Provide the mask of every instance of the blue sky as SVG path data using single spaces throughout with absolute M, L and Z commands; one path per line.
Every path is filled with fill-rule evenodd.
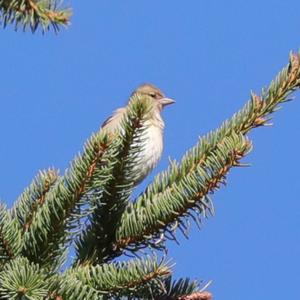
M 295 0 L 277 1 L 185 1 L 101 1 L 72 1 L 74 12 L 71 26 L 58 34 L 36 35 L 6 29 L 1 31 L 1 107 L 0 128 L 2 143 L 0 150 L 0 198 L 10 205 L 28 184 L 39 169 L 55 166 L 63 172 L 74 155 L 80 151 L 84 142 L 89 136 L 115 108 L 124 105 L 131 91 L 141 83 L 152 82 L 161 88 L 167 95 L 176 99 L 176 105 L 167 108 L 164 113 L 166 124 L 164 154 L 157 169 L 143 185 L 150 181 L 153 175 L 167 166 L 169 156 L 179 159 L 188 148 L 194 145 L 198 137 L 213 129 L 240 108 L 249 97 L 250 89 L 259 92 L 288 61 L 288 52 L 299 48 L 300 2 Z M 182 239 L 181 247 L 170 243 L 169 255 L 176 262 L 175 275 L 214 281 L 210 289 L 217 299 L 273 299 L 297 299 L 300 276 L 300 227 L 299 176 L 300 162 L 298 158 L 300 95 L 296 94 L 296 101 L 287 104 L 274 116 L 274 127 L 257 129 L 251 136 L 254 141 L 254 152 L 245 159 L 253 167 L 231 170 L 228 185 L 213 196 L 217 216 L 206 220 L 202 230 L 192 227 L 189 240 Z

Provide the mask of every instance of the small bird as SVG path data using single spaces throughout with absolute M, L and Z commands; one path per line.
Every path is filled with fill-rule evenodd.
M 167 98 L 160 89 L 151 84 L 143 84 L 136 89 L 132 94 L 133 95 L 137 94 L 146 95 L 153 100 L 152 110 L 150 115 L 151 117 L 145 121 L 144 125 L 146 128 L 144 132 L 142 149 L 138 156 L 137 162 L 133 170 L 135 177 L 134 183 L 135 185 L 141 182 L 153 169 L 157 164 L 162 154 L 163 148 L 163 133 L 165 125 L 161 115 L 162 109 L 166 106 L 175 103 L 174 99 Z M 101 128 L 109 133 L 112 133 L 117 130 L 121 129 L 123 115 L 124 115 L 128 106 L 116 110 L 111 117 L 108 118 L 103 124 Z

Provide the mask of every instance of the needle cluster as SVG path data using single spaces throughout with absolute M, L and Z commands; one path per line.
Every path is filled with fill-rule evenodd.
M 201 289 L 199 283 L 186 279 L 172 280 L 172 266 L 161 250 L 166 249 L 165 240 L 177 241 L 176 234 L 180 232 L 187 237 L 191 220 L 201 227 L 203 219 L 213 214 L 213 203 L 212 196 L 227 180 L 227 176 L 232 168 L 244 166 L 242 159 L 253 149 L 248 133 L 255 128 L 269 125 L 271 114 L 278 110 L 281 104 L 291 99 L 290 95 L 300 87 L 300 54 L 291 54 L 289 63 L 260 95 L 252 93 L 250 99 L 241 110 L 215 130 L 202 137 L 195 146 L 188 150 L 179 162 L 172 161 L 168 169 L 157 175 L 141 195 L 135 198 L 131 195 L 136 183 L 136 174 L 133 170 L 144 144 L 143 139 L 151 104 L 147 95 L 135 94 L 130 100 L 128 109 L 122 121 L 122 129 L 113 134 L 100 131 L 92 135 L 85 145 L 82 152 L 77 155 L 63 175 L 59 175 L 55 169 L 41 171 L 19 197 L 11 209 L 7 209 L 3 203 L 0 207 L 0 299 L 112 299 L 125 298 L 130 299 L 193 300 L 210 300 L 212 295 Z M 22 2 L 21 9 L 28 9 L 31 1 L 0 1 L 0 8 L 6 3 L 8 9 L 14 9 Z M 62 271 L 71 246 L 75 246 L 75 253 L 71 263 Z M 135 259 L 123 261 L 124 255 L 136 255 Z M 150 256 L 143 255 L 142 249 L 151 249 Z M 37 1 L 35 5 L 44 5 L 46 1 Z

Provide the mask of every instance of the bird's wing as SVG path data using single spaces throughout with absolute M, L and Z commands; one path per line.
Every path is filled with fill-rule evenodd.
M 102 130 L 105 130 L 111 133 L 118 129 L 119 129 L 124 114 L 126 110 L 126 108 L 120 108 L 113 112 L 112 116 L 111 116 L 105 120 L 101 127 Z

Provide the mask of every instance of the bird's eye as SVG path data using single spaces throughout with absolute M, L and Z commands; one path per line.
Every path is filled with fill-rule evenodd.
M 155 93 L 151 93 L 149 94 L 152 98 L 156 98 L 156 94 Z

